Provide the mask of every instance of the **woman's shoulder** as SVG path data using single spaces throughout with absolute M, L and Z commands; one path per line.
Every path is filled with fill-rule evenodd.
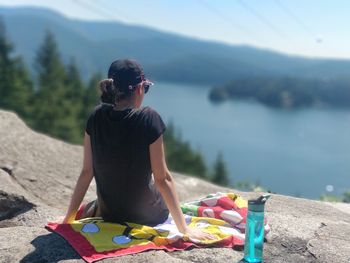
M 113 105 L 105 103 L 101 103 L 97 105 L 93 108 L 93 109 L 91 113 L 94 115 L 101 113 L 99 112 L 104 112 L 109 110 L 112 109 L 113 109 Z
M 88 120 L 92 119 L 97 120 L 103 118 L 106 114 L 106 112 L 111 111 L 109 110 L 113 108 L 113 105 L 105 103 L 101 103 L 97 105 L 90 111 L 90 112 L 88 116 Z
M 147 135 L 147 141 L 148 145 L 152 144 L 166 129 L 166 126 L 161 117 L 156 110 L 148 106 L 141 108 L 142 113 L 143 111 L 143 116 L 142 121 L 144 125 L 144 130 Z
M 139 110 L 140 114 L 145 115 L 159 115 L 159 113 L 154 109 L 149 106 L 143 106 L 145 107 L 141 107 Z
M 153 122 L 155 120 L 161 119 L 161 117 L 159 113 L 153 108 L 149 106 L 146 106 L 142 107 L 137 110 L 139 118 L 147 123 Z

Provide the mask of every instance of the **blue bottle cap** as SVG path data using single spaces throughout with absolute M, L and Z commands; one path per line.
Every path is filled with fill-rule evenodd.
M 248 200 L 248 209 L 249 211 L 258 212 L 264 212 L 265 204 L 267 200 L 270 196 L 270 195 L 266 194 L 268 195 L 263 195 L 258 198 L 259 199 Z

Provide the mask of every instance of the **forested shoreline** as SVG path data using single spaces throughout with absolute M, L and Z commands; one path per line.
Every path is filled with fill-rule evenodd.
M 213 87 L 210 92 L 209 97 L 212 102 L 219 103 L 227 100 L 238 99 L 254 100 L 271 107 L 280 108 L 301 108 L 316 107 L 339 108 L 350 108 L 350 78 L 335 78 L 315 79 L 288 77 L 268 77 L 264 78 L 258 77 L 252 77 L 250 78 L 245 78 L 233 81 L 225 85 Z

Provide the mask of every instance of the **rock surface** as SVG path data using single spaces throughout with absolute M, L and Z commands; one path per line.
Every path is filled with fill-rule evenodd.
M 81 146 L 71 145 L 30 130 L 13 112 L 0 111 L 0 257 L 0 262 L 84 262 L 74 250 L 58 235 L 48 232 L 44 227 L 47 221 L 53 221 L 60 220 L 65 211 L 77 177 L 81 168 L 83 150 Z M 264 252 L 265 262 L 298 262 L 350 263 L 350 205 L 344 204 L 336 204 L 279 195 L 272 195 L 267 205 L 267 216 L 272 230 L 267 239 Z M 105 260 L 102 262 L 166 262 L 170 263 L 191 262 L 239 262 L 244 252 L 226 248 L 207 248 L 176 252 L 152 251 Z M 259 195 L 256 193 L 246 193 L 218 186 L 196 178 L 173 173 L 181 201 L 197 198 L 209 193 L 230 191 L 240 193 L 243 197 L 248 198 Z M 95 186 L 91 185 L 85 200 L 92 200 L 95 195 Z

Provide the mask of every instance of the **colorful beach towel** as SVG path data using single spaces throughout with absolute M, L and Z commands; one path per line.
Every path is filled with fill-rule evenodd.
M 72 224 L 66 224 L 48 223 L 46 227 L 64 237 L 83 259 L 88 262 L 93 262 L 104 258 L 124 255 L 136 253 L 152 249 L 160 249 L 168 251 L 181 250 L 191 247 L 207 247 L 211 246 L 222 247 L 231 247 L 244 245 L 244 240 L 245 226 L 247 211 L 247 201 L 233 193 L 218 193 L 207 196 L 198 200 L 181 204 L 181 208 L 185 217 L 186 224 L 190 226 L 194 226 L 203 230 L 216 236 L 217 240 L 199 240 L 193 239 L 179 232 L 171 216 L 164 222 L 153 227 L 126 222 L 122 224 L 104 222 L 101 218 L 88 218 L 74 221 Z M 265 223 L 265 234 L 269 232 L 269 226 Z

